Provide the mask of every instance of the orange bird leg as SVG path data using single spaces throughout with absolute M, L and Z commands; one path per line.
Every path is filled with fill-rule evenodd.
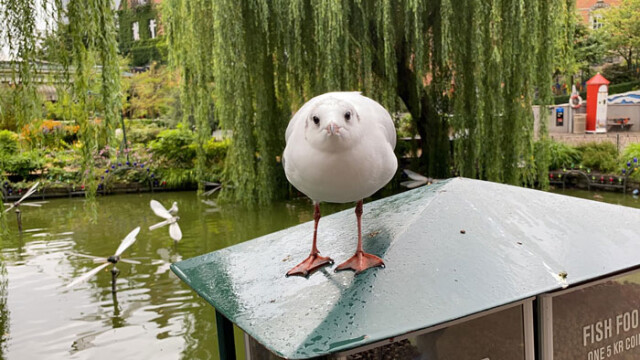
M 305 276 L 325 265 L 329 264 L 333 264 L 333 260 L 328 257 L 321 257 L 317 248 L 317 230 L 319 221 L 321 216 L 319 205 L 316 201 L 314 204 L 314 231 L 312 247 L 310 255 L 303 261 L 287 272 L 286 276 L 298 275 L 299 276 Z
M 358 243 L 356 252 L 353 256 L 343 263 L 336 267 L 335 271 L 339 271 L 349 269 L 354 270 L 356 274 L 357 274 L 371 267 L 384 267 L 384 263 L 382 259 L 374 255 L 363 252 L 361 228 L 361 221 L 363 202 L 361 199 L 357 204 L 355 211 L 357 217 L 358 233 Z

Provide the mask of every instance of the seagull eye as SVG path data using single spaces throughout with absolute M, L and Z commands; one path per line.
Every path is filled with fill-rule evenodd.
M 351 116 L 351 112 L 349 111 L 347 111 L 344 115 L 344 116 L 346 120 L 350 120 Z
M 320 120 L 318 116 L 313 116 L 312 121 L 313 119 L 313 122 L 317 125 L 319 124 Z

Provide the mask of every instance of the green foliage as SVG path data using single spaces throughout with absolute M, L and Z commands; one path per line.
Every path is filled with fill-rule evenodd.
M 32 173 L 43 169 L 45 164 L 42 155 L 41 151 L 33 150 L 35 151 L 24 152 L 17 154 L 8 155 L 6 154 L 0 154 L 0 169 L 3 169 L 5 173 L 19 176 L 25 179 Z
M 13 101 L 13 97 L 12 90 L 8 87 L 0 85 L 0 129 L 17 130 L 16 115 L 16 107 Z
M 626 163 L 627 161 L 631 161 L 635 158 L 640 159 L 640 143 L 633 143 L 626 146 L 621 157 L 621 159 L 624 164 L 622 168 L 626 167 Z
M 619 5 L 602 12 L 604 26 L 600 29 L 604 35 L 607 46 L 612 53 L 625 59 L 626 64 L 631 74 L 635 74 L 635 79 L 640 79 L 640 58 L 638 54 L 640 50 L 640 12 L 640 0 L 623 0 Z
M 195 135 L 189 130 L 180 126 L 177 128 L 164 130 L 159 133 L 156 140 L 152 141 L 149 146 L 153 154 L 162 158 L 164 163 L 171 166 L 179 168 L 192 168 L 196 152 L 192 145 L 195 139 Z
M 554 2 L 558 10 L 554 16 L 555 21 L 551 26 L 556 32 L 553 44 L 553 53 L 556 60 L 555 67 L 556 74 L 564 74 L 566 82 L 569 88 L 571 87 L 571 77 L 579 71 L 580 65 L 576 58 L 576 49 L 573 47 L 576 40 L 576 30 L 579 26 L 581 20 L 580 16 L 576 10 L 576 0 L 562 0 Z
M 196 172 L 194 168 L 159 168 L 156 170 L 158 177 L 166 181 L 166 185 L 171 188 L 178 188 L 182 189 L 189 188 L 193 188 L 197 186 Z
M 131 118 L 156 118 L 169 116 L 174 110 L 177 104 L 179 95 L 177 77 L 175 73 L 170 71 L 164 66 L 159 66 L 153 63 L 148 71 L 135 74 L 129 81 L 129 87 L 128 91 L 130 95 L 128 104 L 125 108 Z
M 138 121 L 129 121 L 127 127 L 127 140 L 135 144 L 146 144 L 153 140 L 155 140 L 163 129 L 155 124 L 145 124 Z
M 229 140 L 220 141 L 216 141 L 214 138 L 210 138 L 205 145 L 204 148 L 207 158 L 210 163 L 222 164 L 227 155 L 228 151 L 231 141 Z
M 582 160 L 582 155 L 580 151 L 574 147 L 560 142 L 550 141 L 549 147 L 550 161 L 548 170 L 553 170 L 565 168 L 570 166 L 573 164 L 580 164 Z
M 35 57 L 37 50 L 36 7 L 38 6 L 36 0 L 24 0 L 20 1 L 10 0 L 0 0 L 0 22 L 2 26 L 0 32 L 0 38 L 4 40 L 3 45 L 8 46 L 8 53 L 15 54 L 15 58 L 22 60 L 9 63 L 13 69 L 11 82 L 17 84 L 11 94 L 11 100 L 13 104 L 14 126 L 18 128 L 28 123 L 39 115 L 40 100 L 36 92 L 36 84 L 33 78 L 37 75 Z
M 165 63 L 167 56 L 167 48 L 165 43 L 162 38 L 157 38 L 151 39 L 137 41 L 132 44 L 129 50 L 131 58 L 131 66 L 142 66 L 150 64 L 154 62 Z
M 0 130 L 0 154 L 5 155 L 10 155 L 15 154 L 18 150 L 18 135 L 12 131 L 6 130 Z
M 640 89 L 640 81 L 633 81 L 635 82 L 630 82 L 617 84 L 609 86 L 609 94 L 617 94 Z
M 575 51 L 575 58 L 578 66 L 582 74 L 583 79 L 588 78 L 594 75 L 591 70 L 592 66 L 602 63 L 606 54 L 606 46 L 604 37 L 601 31 L 595 31 L 590 28 L 581 21 L 576 24 L 575 33 L 575 41 L 574 45 Z
M 618 172 L 619 163 L 618 158 L 617 149 L 614 144 L 607 142 L 598 143 L 593 142 L 578 146 L 577 149 L 582 155 L 582 165 L 588 168 L 595 169 L 605 173 L 614 173 Z
M 79 127 L 78 136 L 81 144 L 83 181 L 85 185 L 87 197 L 92 198 L 95 194 L 97 186 L 93 156 L 100 146 L 99 138 L 109 144 L 120 114 L 120 70 L 117 56 L 115 15 L 110 0 L 99 0 L 88 2 L 77 0 L 70 0 L 66 7 L 61 6 L 57 7 L 57 19 L 68 18 L 68 34 L 71 39 L 72 46 L 70 54 L 65 52 L 59 55 L 60 60 L 74 66 L 72 81 L 68 77 L 65 83 L 71 90 L 70 112 L 72 118 L 76 120 Z M 98 61 L 101 65 L 100 88 L 99 92 L 103 113 L 100 119 L 95 118 L 95 108 L 91 108 L 91 98 L 95 96 L 93 90 L 97 78 L 95 65 Z
M 171 64 L 180 69 L 183 89 L 181 99 L 185 117 L 198 119 L 206 110 L 203 94 L 209 94 L 213 75 L 216 116 L 222 127 L 233 131 L 233 141 L 229 150 L 224 181 L 235 190 L 224 195 L 239 203 L 267 202 L 279 196 L 278 190 L 285 188 L 282 168 L 277 160 L 284 146 L 282 134 L 291 115 L 306 100 L 323 92 L 335 90 L 358 90 L 382 103 L 391 111 L 409 111 L 423 143 L 421 166 L 432 176 L 446 176 L 450 173 L 449 134 L 458 134 L 453 155 L 456 170 L 463 175 L 513 183 L 533 183 L 532 177 L 547 176 L 541 171 L 533 172 L 533 121 L 530 109 L 535 88 L 549 88 L 554 39 L 561 37 L 555 30 L 561 22 L 565 34 L 573 34 L 574 6 L 571 0 L 535 1 L 505 0 L 471 0 L 460 6 L 449 0 L 360 1 L 264 0 L 245 2 L 232 0 L 206 1 L 167 0 L 163 4 L 163 14 Z M 567 40 L 557 59 L 565 61 L 573 43 Z M 544 146 L 539 157 L 546 160 Z
M 602 75 L 613 84 L 617 85 L 621 85 L 621 83 L 631 83 L 640 84 L 640 81 L 637 81 L 637 77 L 633 70 L 629 69 L 629 67 L 625 64 L 610 64 L 602 69 Z
M 166 46 L 161 36 L 152 39 L 149 24 L 151 20 L 156 19 L 156 36 L 160 29 L 158 13 L 155 5 L 151 3 L 136 6 L 128 9 L 123 1 L 124 8 L 118 11 L 119 25 L 118 41 L 119 45 L 120 53 L 126 56 L 131 56 L 131 64 L 134 66 L 142 66 L 147 65 L 154 61 L 162 63 L 166 62 Z M 140 40 L 134 41 L 133 36 L 133 23 L 138 22 L 139 36 Z
M 636 181 L 640 181 L 640 171 L 636 171 L 634 168 L 638 165 L 632 160 L 635 158 L 640 160 L 640 143 L 628 144 L 620 158 L 620 162 L 618 165 L 619 168 L 618 171 L 625 169 L 631 173 L 631 178 Z M 630 163 L 631 167 L 626 166 L 628 161 Z

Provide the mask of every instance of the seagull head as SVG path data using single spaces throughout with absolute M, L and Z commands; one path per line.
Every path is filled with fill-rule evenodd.
M 354 106 L 348 102 L 334 97 L 329 97 L 321 101 L 314 106 L 309 113 L 305 123 L 305 139 L 314 147 L 325 151 L 340 150 L 353 146 L 354 142 L 358 140 L 360 136 L 360 119 Z

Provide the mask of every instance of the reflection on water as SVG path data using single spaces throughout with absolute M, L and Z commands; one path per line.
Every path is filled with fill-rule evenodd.
M 278 203 L 268 208 L 250 210 L 233 207 L 220 207 L 211 199 L 203 201 L 190 192 L 141 194 L 100 197 L 92 205 L 81 199 L 55 199 L 41 208 L 23 208 L 23 233 L 18 235 L 15 216 L 6 216 L 7 235 L 0 240 L 0 270 L 7 273 L 0 276 L 0 336 L 0 359 L 111 359 L 115 358 L 138 359 L 218 359 L 214 310 L 178 279 L 169 269 L 170 263 L 216 250 L 312 219 L 312 205 L 306 200 Z M 72 252 L 101 256 L 111 256 L 124 237 L 137 226 L 143 227 L 136 241 L 124 254 L 126 258 L 141 261 L 141 266 L 118 262 L 117 294 L 112 294 L 110 266 L 88 281 L 69 289 L 65 288 L 74 278 L 97 266 L 90 259 L 68 256 Z M 174 200 L 178 202 L 183 239 L 177 245 L 169 238 L 168 231 L 148 231 L 148 227 L 160 220 L 149 208 L 149 202 L 153 197 L 168 208 Z M 335 206 L 322 204 L 323 215 L 354 205 Z M 310 246 L 312 226 L 307 239 L 299 239 L 302 247 Z
M 588 199 L 603 202 L 638 208 L 640 208 L 640 197 L 629 194 L 625 195 L 619 192 L 599 191 L 589 191 L 574 189 L 556 189 L 551 192 L 565 195 Z

